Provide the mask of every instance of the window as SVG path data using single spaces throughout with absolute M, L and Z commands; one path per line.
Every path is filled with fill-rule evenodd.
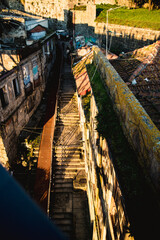
M 3 109 L 7 106 L 9 102 L 8 101 L 7 87 L 5 85 L 4 87 L 0 89 L 0 98 L 2 106 Z
M 29 69 L 28 65 L 24 65 L 23 67 L 22 65 L 23 77 L 25 79 L 23 79 L 25 87 L 29 87 L 30 85 L 30 76 Z
M 50 54 L 50 45 L 49 47 L 50 43 L 49 40 L 48 42 L 47 40 L 47 54 Z
M 23 65 L 22 68 L 23 75 L 23 79 L 25 90 L 25 92 L 26 96 L 30 95 L 32 93 L 33 89 L 33 88 L 30 78 L 30 74 L 29 65 L 27 64 L 25 65 Z
M 38 71 L 38 67 L 37 60 L 36 59 L 32 61 L 33 70 L 32 68 L 33 75 L 33 79 L 34 81 L 38 79 L 39 76 Z
M 51 39 L 50 46 L 51 51 L 53 51 L 54 48 L 53 43 L 53 39 Z
M 20 94 L 20 90 L 19 83 L 17 79 L 14 79 L 13 81 L 13 85 L 14 89 L 15 97 L 18 97 Z

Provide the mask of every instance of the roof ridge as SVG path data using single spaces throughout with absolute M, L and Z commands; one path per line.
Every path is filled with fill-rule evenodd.
M 160 49 L 160 42 L 159 40 L 157 41 L 151 45 L 153 46 L 154 44 L 154 48 L 152 49 L 151 47 L 151 50 L 149 54 L 140 64 L 137 69 L 133 72 L 128 81 L 130 82 L 134 80 L 137 76 L 139 76 L 140 73 L 154 60 L 158 53 Z M 144 47 L 140 49 L 145 49 L 145 47 Z M 150 44 L 149 46 L 151 46 Z M 147 45 L 146 47 L 148 47 Z

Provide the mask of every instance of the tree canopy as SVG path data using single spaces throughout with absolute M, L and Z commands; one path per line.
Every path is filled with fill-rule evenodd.
M 135 4 L 136 2 L 137 6 L 141 7 L 146 3 L 150 4 L 149 5 L 149 8 L 150 10 L 154 8 L 152 7 L 160 7 L 160 1 L 158 0 L 133 0 Z

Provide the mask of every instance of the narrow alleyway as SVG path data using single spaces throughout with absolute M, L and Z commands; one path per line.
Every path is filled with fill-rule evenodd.
M 74 78 L 71 72 L 71 66 L 65 60 L 60 85 L 58 107 L 58 111 L 53 146 L 52 179 L 50 205 L 50 217 L 53 222 L 58 225 L 61 230 L 68 235 L 69 239 L 86 240 L 90 240 L 90 231 L 89 218 L 86 188 L 86 181 L 85 165 L 83 157 L 82 144 L 82 136 L 80 128 L 76 91 Z

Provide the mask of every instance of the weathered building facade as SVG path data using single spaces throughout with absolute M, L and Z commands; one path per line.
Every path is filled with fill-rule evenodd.
M 16 157 L 17 141 L 18 137 L 22 129 L 27 123 L 39 104 L 41 100 L 46 84 L 48 78 L 55 59 L 55 46 L 54 33 L 40 43 L 38 50 L 28 56 L 24 59 L 19 62 L 16 67 L 4 74 L 0 78 L 0 118 L 1 132 L 0 139 L 1 143 L 0 147 L 1 155 L 1 162 L 3 166 L 8 167 L 9 163 Z

